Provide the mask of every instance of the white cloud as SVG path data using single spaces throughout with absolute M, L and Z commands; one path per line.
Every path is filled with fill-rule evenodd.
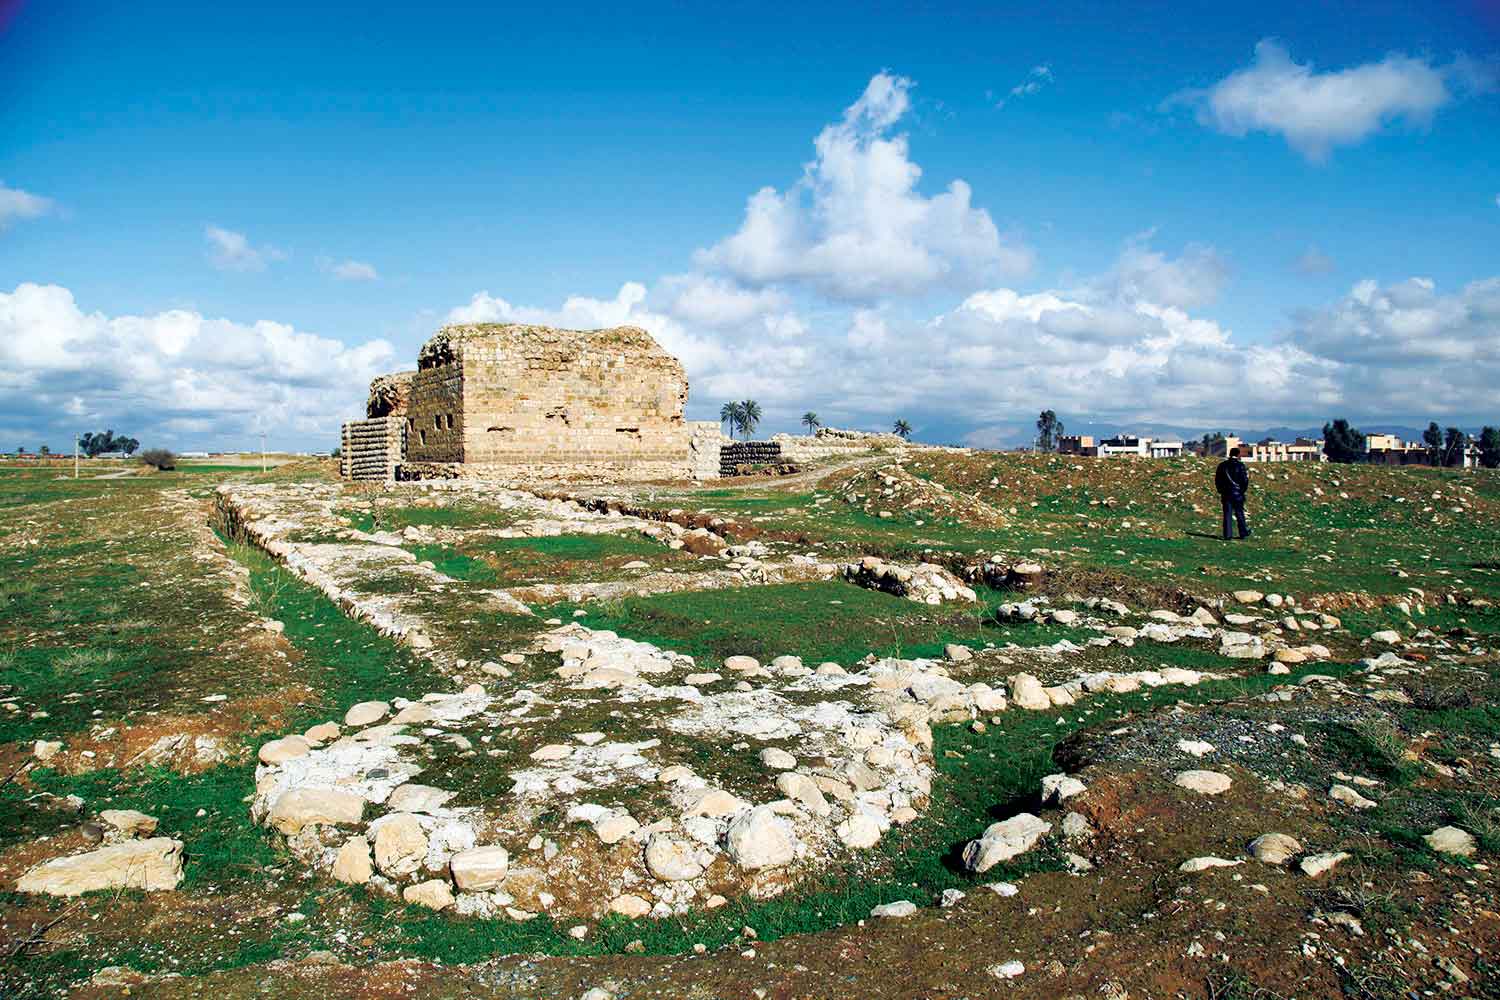
M 688 274 L 667 277 L 660 282 L 656 291 L 657 296 L 665 300 L 664 310 L 686 323 L 712 327 L 737 326 L 770 313 L 785 309 L 788 297 L 778 290 L 770 288 L 748 289 L 722 277 Z
M 987 211 L 972 206 L 969 184 L 954 179 L 942 193 L 927 198 L 916 189 L 923 170 L 910 159 L 907 136 L 890 132 L 909 113 L 911 80 L 883 72 L 872 78 L 861 97 L 846 110 L 841 120 L 824 128 L 814 140 L 815 160 L 805 165 L 802 178 L 783 193 L 766 186 L 750 197 L 742 225 L 736 233 L 696 256 L 700 266 L 754 286 L 796 282 L 835 298 L 862 301 L 919 293 L 941 285 L 976 287 L 997 278 L 1024 275 L 1034 261 L 1031 250 L 1002 236 Z
M 1213 303 L 1229 280 L 1230 268 L 1226 259 L 1211 247 L 1191 243 L 1177 259 L 1173 260 L 1149 247 L 1148 242 L 1153 233 L 1147 232 L 1136 237 L 1128 243 L 1113 271 L 1112 279 L 1124 297 L 1185 308 L 1195 308 Z
M 1251 64 L 1230 74 L 1206 90 L 1183 92 L 1168 100 L 1168 105 L 1186 103 L 1196 108 L 1198 122 L 1237 138 L 1252 132 L 1280 133 L 1293 148 L 1312 161 L 1324 161 L 1335 146 L 1356 144 L 1393 121 L 1425 128 L 1434 112 L 1453 99 L 1448 83 L 1456 67 L 1437 67 L 1424 60 L 1394 53 L 1379 61 L 1338 70 L 1317 73 L 1311 63 L 1297 64 L 1281 44 L 1268 38 L 1258 43 Z
M 1346 296 L 1328 307 L 1301 313 L 1286 343 L 1327 360 L 1333 367 L 1346 404 L 1365 410 L 1419 416 L 1426 413 L 1470 420 L 1493 420 L 1495 385 L 1500 384 L 1500 276 L 1472 282 L 1454 294 L 1440 295 L 1433 280 L 1417 277 L 1383 287 L 1371 279 L 1357 282 Z
M 767 410 L 767 427 L 792 429 L 800 412 L 816 408 L 832 425 L 882 427 L 902 415 L 957 440 L 972 431 L 975 441 L 1013 440 L 1016 417 L 1051 407 L 1072 419 L 1167 427 L 1254 426 L 1321 422 L 1337 414 L 1359 419 L 1493 421 L 1493 385 L 1500 383 L 1500 277 L 1474 283 L 1455 295 L 1441 295 L 1429 280 L 1416 279 L 1386 287 L 1361 282 L 1339 303 L 1303 314 L 1289 332 L 1269 342 L 1246 341 L 1215 321 L 1192 311 L 1220 281 L 1217 266 L 1205 265 L 1207 248 L 1190 248 L 1178 257 L 1155 253 L 1139 240 L 1129 242 L 1112 268 L 1076 287 L 1027 293 L 1001 286 L 974 292 L 955 307 L 934 316 L 909 316 L 892 307 L 828 309 L 810 322 L 791 312 L 746 313 L 743 323 L 700 335 L 694 325 L 646 307 L 646 288 L 631 282 L 614 299 L 570 298 L 558 310 L 521 307 L 481 294 L 451 318 L 551 323 L 585 328 L 627 322 L 643 325 L 683 359 L 692 383 L 690 415 L 712 419 L 722 399 L 757 398 Z
M 7 228 L 13 221 L 37 218 L 52 211 L 55 207 L 52 200 L 20 189 L 7 186 L 4 182 L 0 180 L 0 230 Z
M 692 371 L 724 364 L 729 356 L 721 340 L 690 333 L 684 325 L 670 316 L 646 307 L 647 289 L 638 282 L 625 282 L 612 300 L 578 295 L 569 296 L 558 309 L 514 305 L 505 299 L 482 292 L 473 296 L 468 304 L 449 310 L 446 321 L 450 323 L 493 323 L 502 322 L 546 325 L 569 329 L 594 329 L 622 325 L 636 325 L 648 331 Z
M 378 271 L 372 264 L 352 259 L 337 261 L 326 258 L 320 258 L 318 262 L 320 268 L 339 280 L 360 282 L 367 281 L 375 281 L 379 279 Z
M 0 292 L 0 425 L 67 438 L 80 420 L 104 421 L 151 444 L 181 445 L 186 434 L 205 446 L 248 446 L 252 431 L 262 429 L 331 448 L 341 422 L 361 413 L 366 384 L 374 375 L 390 370 L 396 359 L 391 345 L 382 339 L 351 346 L 268 320 L 245 324 L 178 309 L 145 316 L 109 316 L 81 311 L 67 287 L 23 283 L 9 293 Z M 50 414 L 66 414 L 68 421 L 49 423 Z
M 1027 77 L 1010 89 L 1008 93 L 1008 97 L 997 102 L 996 107 L 1004 107 L 1008 99 L 1028 96 L 1036 93 L 1053 82 L 1054 78 L 1050 66 L 1046 64 L 1041 64 L 1033 67 Z
M 205 238 L 209 244 L 208 257 L 215 268 L 227 271 L 262 271 L 271 263 L 285 258 L 285 253 L 272 246 L 253 246 L 243 233 L 208 224 L 205 229 Z

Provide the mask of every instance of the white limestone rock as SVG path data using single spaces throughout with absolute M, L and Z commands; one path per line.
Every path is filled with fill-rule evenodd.
M 476 847 L 454 854 L 449 862 L 449 869 L 456 887 L 464 891 L 485 891 L 500 887 L 507 877 L 509 866 L 509 853 L 503 846 L 492 845 Z
M 1010 680 L 1010 701 L 1019 707 L 1031 710 L 1045 710 L 1052 707 L 1052 703 L 1041 683 L 1035 676 L 1027 673 L 1019 673 Z
M 751 809 L 736 818 L 730 825 L 726 834 L 726 845 L 729 855 L 740 867 L 751 870 L 782 866 L 795 859 L 798 842 L 789 823 L 778 815 L 768 806 L 760 806 Z
M 363 836 L 351 838 L 344 843 L 337 854 L 332 870 L 333 877 L 338 881 L 350 884 L 362 884 L 368 882 L 373 874 L 373 866 L 370 845 Z
M 1466 858 L 1476 854 L 1477 844 L 1475 837 L 1465 830 L 1450 825 L 1437 828 L 1423 838 L 1431 849 L 1438 852 Z
M 1174 778 L 1174 785 L 1202 795 L 1216 795 L 1228 791 L 1232 785 L 1232 780 L 1229 776 L 1216 771 L 1202 770 L 1187 770 L 1178 773 Z
M 992 824 L 984 832 L 981 837 L 969 843 L 964 849 L 963 860 L 970 871 L 982 873 L 999 864 L 1032 849 L 1040 839 L 1052 829 L 1052 825 L 1029 813 L 1022 813 L 1002 821 Z
M 705 868 L 697 859 L 697 849 L 691 844 L 666 833 L 655 833 L 650 838 L 645 849 L 645 861 L 648 871 L 660 881 L 673 882 L 691 880 L 703 874 Z
M 1274 832 L 1261 835 L 1249 843 L 1248 850 L 1250 855 L 1263 863 L 1275 865 L 1283 865 L 1302 852 L 1302 846 L 1300 842 L 1289 835 Z
M 112 889 L 170 890 L 176 888 L 182 877 L 182 841 L 162 837 L 139 840 L 128 840 L 82 854 L 49 860 L 29 870 L 17 880 L 16 887 L 19 892 L 73 897 L 88 892 Z
M 390 712 L 390 705 L 382 701 L 367 701 L 352 706 L 345 714 L 344 725 L 351 727 L 360 727 L 372 724 L 384 718 Z
M 426 859 L 429 846 L 427 837 L 417 817 L 409 813 L 395 813 L 382 818 L 371 826 L 375 833 L 374 847 L 376 868 L 388 876 L 397 877 L 414 874 Z
M 282 834 L 289 835 L 295 834 L 308 824 L 349 825 L 359 824 L 363 816 L 364 798 L 351 793 L 328 788 L 299 787 L 286 790 L 277 797 L 271 807 L 267 822 Z

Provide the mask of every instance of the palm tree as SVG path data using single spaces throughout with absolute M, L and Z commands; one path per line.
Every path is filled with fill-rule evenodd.
M 912 432 L 912 428 L 910 424 L 903 419 L 899 419 L 894 422 L 893 429 L 894 433 L 904 439 L 908 439 Z
M 733 437 L 742 424 L 742 404 L 734 402 L 727 402 L 722 405 L 720 413 L 720 422 L 729 424 L 729 435 Z
M 816 412 L 808 411 L 801 418 L 801 423 L 808 428 L 809 433 L 813 433 L 821 426 L 821 422 Z
M 739 425 L 747 440 L 753 432 L 761 419 L 762 412 L 758 402 L 748 399 L 738 403 L 740 417 Z

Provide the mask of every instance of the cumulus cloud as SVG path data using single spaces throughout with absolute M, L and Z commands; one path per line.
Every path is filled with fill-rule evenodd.
M 1009 90 L 1007 98 L 1003 98 L 997 102 L 996 107 L 1004 107 L 1008 99 L 1023 97 L 1037 93 L 1053 82 L 1054 78 L 1049 64 L 1041 64 L 1033 67 L 1027 77 Z
M 394 366 L 394 348 L 382 339 L 351 346 L 271 321 L 240 323 L 181 309 L 140 316 L 112 316 L 81 310 L 69 288 L 25 283 L 0 296 L 0 428 L 67 439 L 83 421 L 107 423 L 152 444 L 232 447 L 249 445 L 251 435 L 260 430 L 300 442 L 332 447 L 341 422 L 360 412 L 368 379 Z M 67 416 L 61 423 L 49 419 L 54 414 Z
M 786 309 L 788 297 L 775 288 L 748 289 L 721 277 L 696 274 L 670 276 L 662 280 L 656 290 L 656 296 L 664 300 L 664 310 L 685 323 L 717 328 L 738 326 L 757 318 Z
M 1333 368 L 1345 403 L 1364 410 L 1419 415 L 1427 413 L 1471 420 L 1493 420 L 1494 386 L 1500 383 L 1500 276 L 1473 282 L 1452 294 L 1441 294 L 1431 279 L 1416 277 L 1384 286 L 1372 280 L 1359 281 L 1343 298 L 1325 308 L 1303 311 L 1285 340 L 1288 345 L 1326 360 Z
M 1130 240 L 1110 276 L 1122 297 L 1184 308 L 1195 308 L 1214 303 L 1230 278 L 1231 271 L 1228 261 L 1211 246 L 1190 244 L 1178 258 L 1172 259 L 1150 247 L 1148 242 L 1153 233 L 1149 232 Z
M 569 296 L 559 308 L 518 305 L 484 291 L 473 296 L 469 303 L 450 310 L 446 318 L 448 323 L 519 323 L 545 325 L 569 329 L 593 329 L 622 325 L 638 326 L 648 331 L 667 349 L 679 357 L 688 368 L 700 370 L 727 362 L 728 354 L 723 340 L 690 332 L 682 323 L 665 313 L 648 307 L 646 286 L 636 282 L 625 282 L 612 300 L 580 295 Z
M 208 244 L 208 257 L 213 266 L 221 270 L 246 272 L 263 270 L 271 263 L 285 258 L 285 253 L 272 246 L 253 246 L 245 234 L 209 224 L 205 229 L 205 238 Z
M 1322 413 L 1322 405 L 1340 398 L 1332 363 L 1297 343 L 1244 344 L 1217 323 L 1189 311 L 1212 298 L 1223 284 L 1225 267 L 1209 248 L 1191 247 L 1176 257 L 1156 252 L 1141 238 L 1128 243 L 1113 268 L 1075 288 L 1028 293 L 1002 286 L 972 292 L 955 307 L 936 315 L 911 315 L 892 305 L 825 309 L 810 322 L 796 312 L 748 308 L 733 294 L 735 322 L 707 328 L 645 303 L 677 300 L 628 283 L 614 299 L 569 298 L 558 310 L 521 307 L 483 293 L 452 313 L 451 319 L 556 323 L 584 327 L 630 322 L 643 326 L 683 359 L 693 383 L 689 414 L 711 418 L 722 399 L 754 397 L 767 409 L 767 425 L 794 427 L 796 416 L 811 406 L 833 424 L 884 428 L 895 416 L 918 417 L 931 427 L 992 426 L 1046 406 L 1099 419 L 1213 423 L 1226 418 L 1276 420 Z
M 1206 90 L 1184 91 L 1169 99 L 1168 106 L 1185 103 L 1195 108 L 1199 123 L 1238 138 L 1254 131 L 1279 134 L 1302 155 L 1315 162 L 1325 161 L 1334 147 L 1357 144 L 1387 125 L 1398 121 L 1425 128 L 1434 113 L 1454 97 L 1448 82 L 1456 76 L 1466 80 L 1473 75 L 1465 62 L 1438 68 L 1426 60 L 1393 53 L 1379 61 L 1320 73 L 1309 63 L 1298 64 L 1278 41 L 1266 38 L 1257 44 L 1251 65 L 1235 71 Z
M 379 280 L 378 270 L 371 264 L 363 261 L 348 259 L 340 261 L 324 257 L 318 260 L 319 268 L 339 280 L 362 282 Z
M 52 200 L 21 189 L 8 186 L 0 179 L 0 231 L 4 230 L 14 221 L 32 219 L 45 215 L 53 211 L 55 206 Z
M 815 158 L 805 166 L 801 179 L 783 192 L 766 186 L 750 197 L 739 231 L 697 255 L 699 266 L 754 287 L 793 282 L 841 300 L 870 301 L 894 295 L 916 294 L 942 285 L 975 287 L 998 278 L 1022 276 L 1033 266 L 1031 250 L 1002 236 L 986 209 L 973 207 L 970 185 L 954 179 L 943 192 L 928 198 L 917 189 L 923 170 L 911 159 L 907 136 L 892 131 L 910 112 L 911 80 L 883 72 L 872 78 L 860 98 L 814 139 Z

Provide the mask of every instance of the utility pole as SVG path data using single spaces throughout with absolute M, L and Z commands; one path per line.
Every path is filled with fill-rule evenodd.
M 263 429 L 261 432 L 261 450 L 262 468 L 261 470 L 263 474 L 267 471 L 266 446 L 266 437 Z
M 79 444 L 80 440 L 79 435 L 75 434 L 75 449 L 74 456 L 75 460 L 74 475 L 75 480 L 79 478 Z

